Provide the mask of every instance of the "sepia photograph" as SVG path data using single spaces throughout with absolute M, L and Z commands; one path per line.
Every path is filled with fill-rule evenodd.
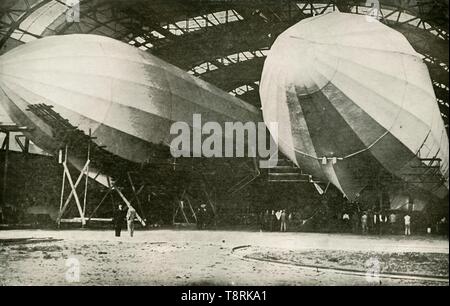
M 270 288 L 306 286 L 449 286 L 449 120 L 449 0 L 0 0 L 0 286 L 173 286 L 185 288 L 170 297 L 177 301 L 216 303 L 271 300 Z

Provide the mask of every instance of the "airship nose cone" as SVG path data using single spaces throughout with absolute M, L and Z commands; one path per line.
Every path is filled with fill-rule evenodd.
M 365 186 L 366 182 L 350 169 L 359 169 L 371 181 L 370 172 L 363 168 L 370 163 L 380 164 L 397 177 L 406 177 L 409 160 L 416 158 L 417 165 L 421 163 L 417 156 L 441 159 L 441 174 L 448 180 L 448 141 L 434 92 L 427 66 L 422 62 L 421 57 L 401 33 L 367 16 L 341 13 L 331 13 L 304 19 L 279 35 L 272 46 L 264 64 L 260 88 L 260 93 L 264 122 L 278 122 L 278 142 L 283 153 L 316 175 L 326 174 L 327 179 L 349 196 L 354 195 Z M 331 164 L 327 161 L 334 158 L 337 162 Z

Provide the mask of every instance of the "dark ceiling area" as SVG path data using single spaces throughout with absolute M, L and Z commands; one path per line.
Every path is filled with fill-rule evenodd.
M 438 104 L 448 130 L 449 59 L 448 48 L 448 1 L 428 0 L 387 0 L 375 1 L 328 0 L 316 1 L 270 0 L 101 0 L 80 0 L 80 22 L 67 23 L 65 12 L 74 0 L 2 0 L 0 4 L 0 54 L 22 43 L 45 36 L 78 33 L 105 35 L 124 41 L 153 54 L 179 67 L 256 106 L 260 104 L 258 86 L 265 57 L 273 42 L 281 32 L 302 19 L 336 10 L 358 14 L 368 14 L 376 10 L 380 21 L 404 34 L 416 50 L 423 55 L 432 76 Z

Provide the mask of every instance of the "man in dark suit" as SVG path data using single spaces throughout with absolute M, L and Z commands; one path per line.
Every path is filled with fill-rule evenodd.
M 125 221 L 126 211 L 123 206 L 122 204 L 119 204 L 118 208 L 115 212 L 114 217 L 114 221 L 115 235 L 116 237 L 120 237 L 122 227 Z

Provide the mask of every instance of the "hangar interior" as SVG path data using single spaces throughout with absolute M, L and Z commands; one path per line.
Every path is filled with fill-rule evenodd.
M 0 56 L 21 45 L 47 36 L 71 34 L 94 34 L 114 38 L 158 57 L 256 107 L 261 108 L 259 89 L 264 61 L 275 39 L 288 28 L 306 18 L 335 11 L 366 15 L 376 9 L 378 18 L 381 22 L 403 34 L 418 53 L 422 54 L 431 76 L 436 99 L 448 134 L 448 109 L 449 105 L 448 1 L 402 0 L 360 1 L 345 0 L 299 1 L 290 0 L 224 1 L 166 0 L 79 0 L 78 22 L 68 22 L 67 13 L 75 1 L 45 0 L 5 0 L 0 3 Z M 259 169 L 251 159 L 232 160 L 224 158 L 219 161 L 202 158 L 175 159 L 170 157 L 167 148 L 156 145 L 151 158 L 145 165 L 130 164 L 107 154 L 88 137 L 67 132 L 61 136 L 73 138 L 69 153 L 75 152 L 107 164 L 121 192 L 97 184 L 94 180 L 82 178 L 76 188 L 83 208 L 83 217 L 99 224 L 113 215 L 116 203 L 124 196 L 135 204 L 138 212 L 148 221 L 146 226 L 195 223 L 195 211 L 204 203 L 211 213 L 214 225 L 224 227 L 231 226 L 256 227 L 264 211 L 285 209 L 291 213 L 293 228 L 312 231 L 333 231 L 338 229 L 342 213 L 357 210 L 378 209 L 412 211 L 423 224 L 433 224 L 444 215 L 448 216 L 448 198 L 431 201 L 424 206 L 417 202 L 410 205 L 408 198 L 414 197 L 405 183 L 386 180 L 382 173 L 378 173 L 373 185 L 367 187 L 357 201 L 350 202 L 334 187 L 326 182 L 312 182 L 308 174 L 293 166 L 287 159 L 280 157 L 279 168 L 269 170 Z M 2 204 L 4 220 L 8 214 L 8 223 L 26 223 L 55 224 L 50 219 L 79 222 L 76 201 L 67 197 L 72 190 L 63 169 L 64 149 L 60 156 L 52 156 L 44 152 L 21 134 L 23 127 L 15 126 L 6 113 L 0 109 L 0 139 L 2 143 Z M 392 202 L 382 190 L 395 183 L 395 188 L 404 188 L 407 205 Z M 51 109 L 35 109 L 59 123 L 58 114 L 53 114 Z M 68 205 L 63 217 L 58 215 L 58 210 L 66 200 Z M 67 172 L 78 178 L 78 171 L 68 164 Z

